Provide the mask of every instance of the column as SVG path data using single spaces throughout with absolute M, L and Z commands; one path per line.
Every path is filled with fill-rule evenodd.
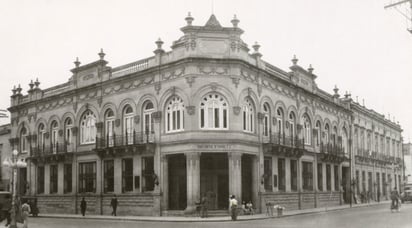
M 50 166 L 49 164 L 45 164 L 44 167 L 44 194 L 48 195 L 49 193 L 50 195 Z
M 190 153 L 187 153 L 186 156 L 187 179 L 187 207 L 185 211 L 185 213 L 193 213 L 195 210 L 195 202 L 200 199 L 200 153 L 194 152 Z
M 272 177 L 271 177 L 273 180 L 273 176 L 276 175 L 278 177 L 277 180 L 277 184 L 275 188 L 273 184 L 272 183 L 273 191 L 276 192 L 277 192 L 279 188 L 278 189 L 279 183 L 278 167 L 278 157 L 277 156 L 273 157 L 272 158 Z
M 337 191 L 339 191 L 340 201 L 341 206 L 343 203 L 343 199 L 344 195 L 343 197 L 342 184 L 343 184 L 342 181 L 342 164 L 339 164 L 338 167 L 338 187 Z
M 58 163 L 58 189 L 57 193 L 59 194 L 63 194 L 64 192 L 64 163 Z
M 114 158 L 113 164 L 114 166 L 114 193 L 117 194 L 121 194 L 122 192 L 122 160 L 119 158 Z
M 238 201 L 238 202 L 242 202 L 241 199 L 242 193 L 241 188 L 241 158 L 242 154 L 240 153 L 233 152 L 228 154 L 229 156 L 229 160 L 228 158 L 229 164 L 229 195 L 235 195 L 235 196 Z
M 285 191 L 287 192 L 291 192 L 291 165 L 290 165 L 291 163 L 289 158 L 285 158 L 284 160 L 285 162 L 284 167 L 285 165 Z
M 29 182 L 30 184 L 30 190 L 29 194 L 32 195 L 36 195 L 37 191 L 37 164 L 32 163 L 34 162 L 29 161 L 28 163 L 28 167 L 30 170 Z
M 259 191 L 260 182 L 259 177 L 259 171 L 258 173 L 259 167 L 259 160 L 258 156 L 254 156 L 252 159 L 252 185 L 253 183 L 252 192 L 252 198 L 253 202 L 256 207 L 256 208 L 260 208 L 260 201 L 258 197 Z
M 331 191 L 337 191 L 337 189 L 335 189 L 335 176 L 334 171 L 335 171 L 333 162 L 330 166 L 331 168 L 330 172 L 331 174 Z
M 327 176 L 326 163 L 322 163 L 322 187 L 323 187 L 322 191 L 327 191 Z

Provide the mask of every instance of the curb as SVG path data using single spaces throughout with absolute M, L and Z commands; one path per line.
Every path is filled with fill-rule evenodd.
M 123 221 L 130 221 L 153 222 L 173 222 L 177 223 L 188 222 L 231 222 L 250 221 L 257 220 L 276 219 L 295 216 L 311 214 L 315 214 L 327 212 L 343 210 L 355 208 L 359 208 L 376 206 L 383 205 L 387 204 L 387 202 L 380 202 L 382 203 L 366 204 L 360 204 L 355 206 L 349 207 L 350 206 L 331 208 L 323 208 L 318 210 L 297 212 L 298 213 L 285 214 L 281 216 L 266 216 L 263 214 L 258 214 L 263 216 L 261 217 L 238 217 L 238 221 L 232 221 L 229 216 L 225 217 L 214 217 L 202 219 L 195 216 L 196 219 L 192 219 L 187 217 L 175 218 L 173 219 L 169 217 L 163 217 L 163 219 L 153 219 L 158 217 L 149 218 L 147 217 L 110 217 L 101 217 L 98 215 L 93 215 L 85 217 L 74 215 L 69 215 L 65 216 L 49 214 L 41 215 L 33 218 L 45 218 L 68 219 L 75 219 L 98 220 L 107 220 L 114 221 L 112 220 Z

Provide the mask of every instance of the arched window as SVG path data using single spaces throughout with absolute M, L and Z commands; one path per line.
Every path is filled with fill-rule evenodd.
M 24 127 L 23 127 L 20 132 L 20 151 L 23 153 L 27 153 L 28 151 L 28 147 L 29 147 L 27 138 L 28 134 L 27 129 Z
M 166 108 L 166 114 L 165 118 L 166 126 L 166 132 L 170 133 L 171 132 L 175 132 L 184 130 L 184 104 L 183 100 L 179 97 L 177 96 L 173 96 L 168 102 Z
M 51 126 L 51 144 L 53 152 L 54 153 L 56 153 L 58 148 L 58 133 L 59 127 L 57 121 L 52 121 Z
M 327 123 L 325 124 L 324 135 L 324 142 L 326 145 L 330 143 L 330 131 L 329 124 Z
M 154 106 L 152 102 L 150 101 L 149 101 L 145 103 L 143 110 L 143 116 L 144 128 L 143 130 L 145 134 L 151 134 L 154 130 L 154 123 L 153 114 L 155 110 L 154 111 Z
M 45 145 L 45 139 L 46 131 L 45 127 L 43 123 L 41 123 L 38 128 L 38 146 L 41 151 L 44 151 Z
M 73 144 L 73 122 L 71 118 L 67 118 L 65 122 L 64 128 L 65 136 L 65 143 L 67 151 L 68 152 L 72 152 L 74 148 Z
M 347 155 L 349 146 L 348 143 L 348 138 L 346 128 L 343 128 L 342 131 L 342 149 L 345 155 L 346 153 Z
M 88 110 L 83 114 L 83 115 L 81 119 L 80 126 L 80 143 L 83 144 L 88 144 L 95 143 L 96 131 L 95 122 L 96 124 L 96 118 L 92 111 Z
M 294 112 L 290 112 L 289 115 L 289 135 L 292 139 L 292 140 L 294 139 L 296 135 L 295 131 L 296 123 L 296 118 Z
M 105 134 L 104 136 L 106 140 L 107 146 L 113 146 L 114 144 L 114 128 L 115 116 L 113 110 L 109 109 L 108 109 L 105 114 Z
M 201 99 L 200 106 L 200 129 L 228 129 L 228 105 L 225 99 L 221 95 L 214 93 L 212 93 L 205 96 Z
M 126 144 L 133 144 L 133 140 L 134 126 L 133 124 L 134 120 L 134 113 L 132 107 L 128 105 L 128 106 L 125 107 L 123 113 L 123 125 L 124 123 L 123 129 L 123 133 L 125 136 Z
M 268 103 L 264 103 L 263 110 L 263 136 L 269 136 L 269 135 L 271 131 L 270 111 L 270 107 Z
M 283 129 L 284 112 L 283 112 L 282 108 L 278 108 L 276 112 L 277 125 L 277 129 L 276 129 L 278 134 L 282 134 L 284 132 Z
M 315 142 L 316 140 L 316 145 L 319 146 L 320 144 L 321 139 L 320 141 L 321 133 L 321 125 L 320 121 L 317 121 L 315 126 L 316 130 L 317 133 L 315 137 L 316 137 Z
M 305 145 L 311 145 L 311 125 L 309 117 L 306 115 L 304 115 L 303 118 L 303 123 L 304 137 Z
M 247 132 L 254 132 L 254 108 L 253 104 L 249 98 L 246 98 L 242 107 L 243 113 L 243 130 Z

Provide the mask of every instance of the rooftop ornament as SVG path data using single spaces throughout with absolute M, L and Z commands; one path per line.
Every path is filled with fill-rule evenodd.
M 100 58 L 100 60 L 104 60 L 105 52 L 104 54 L 102 47 L 100 50 L 100 54 L 99 52 L 98 54 Z M 77 59 L 76 61 L 78 61 Z
M 158 39 L 155 43 L 157 45 L 157 49 L 160 49 L 158 50 L 162 49 L 162 46 L 164 42 L 159 38 Z
M 188 11 L 188 15 L 185 19 L 187 23 L 188 26 L 191 26 L 194 19 L 191 15 L 190 11 L 189 13 Z
M 238 27 L 238 23 L 240 22 L 237 18 L 235 13 L 233 20 L 232 18 L 231 23 L 232 23 L 234 28 L 237 28 Z
M 34 83 L 36 87 L 36 89 L 40 89 L 39 88 L 40 83 L 37 77 L 36 80 Z
M 78 68 L 80 66 L 81 62 L 80 62 L 78 57 L 76 57 L 76 60 L 74 62 L 76 68 Z
M 307 69 L 310 74 L 312 74 L 314 69 L 311 64 L 310 64 L 308 69 Z
M 296 55 L 294 55 L 292 60 L 291 60 L 293 64 L 293 65 L 297 65 L 298 59 L 297 60 Z

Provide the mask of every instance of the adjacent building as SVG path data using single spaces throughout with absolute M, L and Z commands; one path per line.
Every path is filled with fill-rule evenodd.
M 405 183 L 411 183 L 412 181 L 412 143 L 408 142 L 410 143 L 407 143 L 403 144 L 403 148 L 404 164 L 404 170 L 405 180 L 404 178 Z
M 11 130 L 11 126 L 10 124 L 0 125 L 0 160 L 1 162 L 5 160 L 6 159 L 11 158 L 12 153 L 9 142 Z M 6 191 L 10 190 L 11 176 L 11 172 L 10 168 L 6 167 L 4 167 L 1 163 L 0 165 L 0 191 Z
M 42 90 L 39 81 L 31 82 L 26 95 L 20 87 L 14 88 L 11 98 L 11 126 L 10 147 L 20 152 L 20 158 L 28 160 L 27 168 L 19 170 L 20 183 L 29 183 L 19 187 L 20 194 L 36 196 L 42 212 L 77 213 L 81 198 L 86 197 L 88 214 L 110 214 L 110 198 L 116 193 L 119 200 L 118 214 L 127 215 L 160 215 L 170 213 L 193 213 L 196 204 L 203 195 L 208 197 L 209 210 L 227 210 L 229 195 L 234 195 L 241 201 L 251 201 L 258 210 L 266 210 L 265 206 L 269 201 L 284 206 L 289 210 L 336 205 L 350 202 L 352 194 L 367 191 L 385 196 L 391 187 L 399 185 L 401 172 L 400 149 L 402 142 L 400 126 L 381 115 L 353 101 L 348 93 L 342 98 L 337 88 L 330 94 L 318 88 L 313 67 L 303 68 L 294 56 L 290 70 L 285 71 L 263 60 L 259 44 L 255 43 L 251 48 L 240 38 L 244 31 L 238 27 L 239 20 L 235 17 L 230 27 L 223 27 L 213 14 L 204 26 L 192 25 L 193 17 L 189 14 L 185 19 L 187 24 L 181 28 L 183 35 L 172 44 L 171 51 L 166 52 L 160 39 L 156 43 L 153 57 L 111 68 L 102 49 L 98 60 L 84 65 L 77 59 L 70 78 L 66 83 Z

